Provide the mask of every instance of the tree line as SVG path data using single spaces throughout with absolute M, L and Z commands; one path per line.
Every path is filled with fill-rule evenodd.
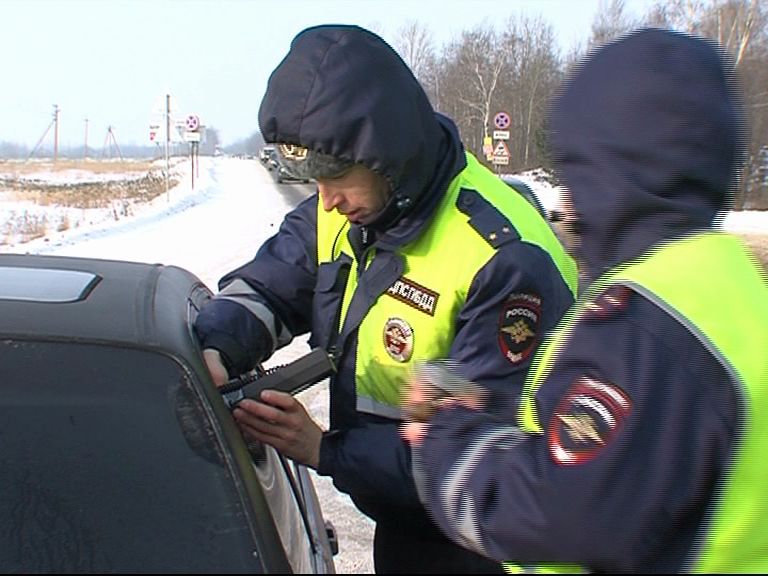
M 512 15 L 500 26 L 483 25 L 461 32 L 446 44 L 436 46 L 430 29 L 417 21 L 409 22 L 394 33 L 389 40 L 424 87 L 435 109 L 449 116 L 456 122 L 466 147 L 489 166 L 483 146 L 493 134 L 493 119 L 496 112 L 503 111 L 510 116 L 509 164 L 498 169 L 511 173 L 537 168 L 551 169 L 546 123 L 550 101 L 573 67 L 593 49 L 635 29 L 646 26 L 666 27 L 706 37 L 718 42 L 732 59 L 745 108 L 746 150 L 735 197 L 736 209 L 768 209 L 768 0 L 658 0 L 640 17 L 629 16 L 623 0 L 601 0 L 586 43 L 561 51 L 551 25 L 541 18 Z M 218 131 L 210 126 L 200 147 L 201 155 L 213 154 L 219 149 L 232 154 L 256 155 L 264 143 L 258 130 L 245 139 L 224 147 L 220 146 Z M 160 156 L 163 150 L 156 146 L 127 146 L 121 151 L 124 156 Z M 30 153 L 27 147 L 0 141 L 0 157 L 25 157 Z M 81 157 L 87 152 L 82 147 L 62 150 L 61 156 Z M 174 146 L 173 155 L 188 154 L 188 144 Z M 105 149 L 90 149 L 91 157 L 105 156 Z
M 493 117 L 499 111 L 504 111 L 510 116 L 509 164 L 503 167 L 505 172 L 514 172 L 541 167 L 550 168 L 546 123 L 550 100 L 573 67 L 592 49 L 640 27 L 649 26 L 665 27 L 706 37 L 718 42 L 730 56 L 734 65 L 745 108 L 746 144 L 744 163 L 735 198 L 735 207 L 742 209 L 768 209 L 768 0 L 659 0 L 640 18 L 629 17 L 623 0 L 602 0 L 591 28 L 591 34 L 585 46 L 578 46 L 563 54 L 558 47 L 552 26 L 540 18 L 511 15 L 502 27 L 480 26 L 463 32 L 444 46 L 436 47 L 429 29 L 417 22 L 410 22 L 396 32 L 392 44 L 425 88 L 435 108 L 454 119 L 468 149 L 487 163 L 483 145 L 494 132 Z

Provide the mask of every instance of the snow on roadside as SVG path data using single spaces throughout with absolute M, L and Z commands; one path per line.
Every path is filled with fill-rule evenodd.
M 116 199 L 110 206 L 102 208 L 76 208 L 60 206 L 43 206 L 30 201 L 9 200 L 10 194 L 0 190 L 0 252 L 32 252 L 43 253 L 51 251 L 48 247 L 60 247 L 109 234 L 117 227 L 140 225 L 184 210 L 206 200 L 211 191 L 202 177 L 194 190 L 191 185 L 191 165 L 188 159 L 176 158 L 172 170 L 179 183 L 166 194 L 161 194 L 150 202 Z M 142 172 L 118 172 L 96 173 L 79 170 L 48 171 L 41 165 L 41 170 L 23 174 L 25 180 L 54 185 L 89 182 L 124 181 L 134 180 L 143 176 Z M 768 211 L 741 211 L 728 213 L 722 223 L 724 229 L 735 232 L 768 234 Z M 550 211 L 558 207 L 562 188 L 549 185 L 546 174 L 539 169 L 513 175 L 534 190 L 545 209 Z M 25 242 L 19 229 L 25 226 L 38 229 L 42 237 Z
M 723 229 L 733 232 L 744 233 L 768 234 L 768 211 L 732 211 L 727 214 L 724 219 L 722 225 Z
M 198 183 L 194 190 L 191 185 L 191 163 L 186 159 L 175 159 L 170 176 L 179 182 L 166 193 L 160 194 L 149 202 L 140 202 L 133 199 L 114 199 L 109 206 L 98 208 L 81 208 L 53 205 L 40 205 L 28 200 L 8 200 L 9 193 L 0 192 L 0 252 L 26 252 L 43 253 L 47 252 L 46 246 L 64 246 L 108 234 L 120 227 L 137 225 L 182 211 L 205 200 L 209 190 Z M 146 173 L 127 172 L 93 173 L 82 179 L 76 178 L 83 170 L 67 170 L 59 172 L 35 172 L 24 176 L 25 180 L 52 185 L 62 184 L 61 175 L 67 173 L 70 178 L 67 183 L 131 181 L 145 177 Z M 38 224 L 42 236 L 25 242 L 21 231 L 25 225 L 29 226 Z
M 768 211 L 753 210 L 755 211 L 732 211 L 726 214 L 722 222 L 722 228 L 728 231 L 738 233 L 768 234 Z M 513 176 L 529 186 L 536 194 L 543 207 L 549 212 L 558 207 L 563 188 L 554 186 L 548 183 L 546 174 L 541 170 L 532 170 L 511 176 Z

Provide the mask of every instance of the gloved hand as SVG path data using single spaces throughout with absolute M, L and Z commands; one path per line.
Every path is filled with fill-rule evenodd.
M 271 355 L 275 347 L 269 330 L 261 320 L 249 312 L 247 308 L 235 302 L 222 298 L 214 298 L 204 304 L 195 320 L 194 329 L 202 350 L 209 349 L 219 351 L 219 356 L 210 361 L 216 366 L 220 363 L 225 367 L 231 379 L 252 369 Z M 205 363 L 209 364 L 208 358 Z

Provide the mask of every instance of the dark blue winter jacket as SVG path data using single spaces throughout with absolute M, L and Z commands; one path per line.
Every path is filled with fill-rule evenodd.
M 267 142 L 291 143 L 363 165 L 385 177 L 391 186 L 392 198 L 374 222 L 364 227 L 353 225 L 344 228 L 354 253 L 345 256 L 367 264 L 358 266 L 357 293 L 347 317 L 363 318 L 370 308 L 391 297 L 385 293 L 402 279 L 402 248 L 420 238 L 429 227 L 450 186 L 467 167 L 464 150 L 453 121 L 433 111 L 425 93 L 408 68 L 379 37 L 354 26 L 322 26 L 306 30 L 296 38 L 288 55 L 273 73 L 258 116 L 263 136 Z M 220 283 L 221 293 L 199 313 L 196 328 L 204 347 L 218 348 L 234 371 L 247 369 L 299 335 L 310 333 L 311 345 L 329 346 L 329 333 L 337 329 L 338 312 L 328 310 L 329 293 L 340 308 L 344 285 L 343 275 L 318 276 L 317 236 L 318 198 L 315 193 L 287 215 L 277 234 L 265 243 L 252 261 L 225 276 Z M 528 352 L 573 302 L 573 295 L 547 250 L 522 240 L 510 220 L 483 197 L 483 190 L 468 190 L 459 195 L 463 204 L 449 209 L 464 212 L 462 234 L 489 235 L 496 254 L 472 277 L 460 279 L 468 293 L 452 324 L 455 335 L 449 353 L 463 362 L 468 376 L 482 382 L 506 399 L 518 397 L 530 358 L 520 353 L 510 361 L 506 317 L 510 295 L 529 295 L 539 302 L 533 322 L 522 331 L 520 351 Z M 429 524 L 413 485 L 409 447 L 399 438 L 398 421 L 356 410 L 355 365 L 358 345 L 354 331 L 335 351 L 338 373 L 331 383 L 330 431 L 323 437 L 318 473 L 332 476 L 336 488 L 351 495 L 356 504 L 374 519 Z M 522 217 L 539 229 L 551 233 L 545 221 L 526 205 Z M 454 263 L 447 259 L 431 262 L 436 274 L 451 275 Z M 506 186 L 483 167 L 495 186 Z M 493 229 L 506 238 L 494 240 Z M 513 403 L 498 403 L 510 411 Z M 455 296 L 443 295 L 446 303 Z
M 542 434 L 522 434 L 523 420 L 505 419 L 460 407 L 438 411 L 418 457 L 426 505 L 449 536 L 491 557 L 525 564 L 570 563 L 598 572 L 668 572 L 685 570 L 698 545 L 697 536 L 733 452 L 734 442 L 744 415 L 737 386 L 726 362 L 686 324 L 643 292 L 617 285 L 596 296 L 570 330 L 534 399 Z M 721 56 L 707 41 L 666 31 L 647 28 L 595 52 L 566 85 L 556 101 L 551 121 L 553 150 L 558 171 L 571 196 L 580 235 L 579 254 L 591 278 L 638 258 L 653 258 L 656 246 L 717 227 L 719 213 L 729 208 L 738 148 L 740 107 Z M 710 314 L 717 319 L 719 299 L 739 298 L 738 290 L 711 298 Z M 727 268 L 727 263 L 713 262 L 712 276 Z M 706 286 L 692 283 L 688 289 L 696 295 Z M 673 268 L 667 274 L 684 284 Z M 739 334 L 748 343 L 751 334 Z

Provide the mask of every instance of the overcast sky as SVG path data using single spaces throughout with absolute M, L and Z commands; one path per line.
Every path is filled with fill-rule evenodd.
M 586 40 L 600 0 L 0 0 L 0 52 L 3 56 L 0 98 L 0 140 L 34 146 L 41 140 L 52 148 L 54 104 L 59 108 L 59 145 L 80 146 L 87 140 L 89 148 L 100 149 L 106 145 L 109 125 L 118 144 L 149 144 L 149 125 L 161 122 L 165 94 L 170 92 L 177 119 L 196 114 L 202 124 L 216 127 L 223 143 L 228 145 L 257 131 L 257 111 L 269 74 L 285 54 L 294 35 L 307 26 L 328 23 L 349 23 L 371 28 L 390 41 L 407 21 L 418 21 L 430 30 L 438 47 L 464 31 L 481 24 L 502 24 L 512 15 L 540 16 L 552 25 L 564 51 Z M 627 12 L 635 17 L 644 14 L 653 0 L 626 0 Z

